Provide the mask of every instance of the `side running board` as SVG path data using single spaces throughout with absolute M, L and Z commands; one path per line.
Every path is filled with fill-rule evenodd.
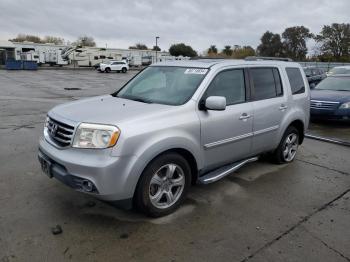
M 258 157 L 253 157 L 237 162 L 221 167 L 210 172 L 198 178 L 199 183 L 203 184 L 207 184 L 215 182 L 219 180 L 233 172 L 237 170 L 243 166 L 248 163 L 253 162 L 258 160 Z

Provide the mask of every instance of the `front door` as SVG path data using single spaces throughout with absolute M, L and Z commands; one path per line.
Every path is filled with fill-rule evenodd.
M 251 152 L 252 136 L 253 110 L 252 104 L 247 101 L 246 76 L 243 69 L 230 69 L 219 72 L 214 78 L 208 87 L 204 95 L 203 100 L 210 96 L 221 96 L 225 97 L 227 106 L 224 111 L 204 110 L 199 110 L 198 112 L 201 123 L 201 142 L 204 154 L 204 161 L 206 169 L 210 169 L 239 160 L 249 156 Z

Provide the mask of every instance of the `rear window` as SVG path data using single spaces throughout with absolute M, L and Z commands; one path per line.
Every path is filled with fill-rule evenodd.
M 251 68 L 250 71 L 253 82 L 254 90 L 254 99 L 256 100 L 260 100 L 272 98 L 280 96 L 284 93 L 283 92 L 280 76 L 278 71 L 277 68 Z
M 297 68 L 286 68 L 286 70 L 290 84 L 293 96 L 295 94 L 300 94 L 305 92 L 305 87 L 302 75 L 299 69 Z

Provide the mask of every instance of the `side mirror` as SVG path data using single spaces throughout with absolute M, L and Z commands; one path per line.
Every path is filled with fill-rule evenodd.
M 211 110 L 222 111 L 226 109 L 226 98 L 221 96 L 209 96 L 205 101 L 205 108 Z

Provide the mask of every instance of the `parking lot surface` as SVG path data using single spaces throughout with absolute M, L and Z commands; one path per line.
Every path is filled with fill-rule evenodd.
M 101 74 L 88 70 L 42 70 L 34 72 L 16 72 L 0 71 L 0 261 L 221 261 L 350 261 L 350 148 L 308 139 L 301 146 L 295 161 L 288 165 L 274 165 L 264 160 L 248 165 L 217 183 L 192 187 L 186 202 L 177 212 L 163 218 L 151 219 L 132 211 L 124 211 L 86 195 L 74 191 L 54 179 L 50 179 L 41 172 L 37 158 L 38 140 L 41 135 L 46 112 L 55 105 L 84 97 L 109 93 L 119 88 L 136 73 L 118 74 Z M 52 235 L 51 228 L 59 224 L 64 232 L 57 235 Z M 350 140 L 350 133 L 342 132 L 343 137 Z M 322 131 L 325 136 L 328 131 Z

